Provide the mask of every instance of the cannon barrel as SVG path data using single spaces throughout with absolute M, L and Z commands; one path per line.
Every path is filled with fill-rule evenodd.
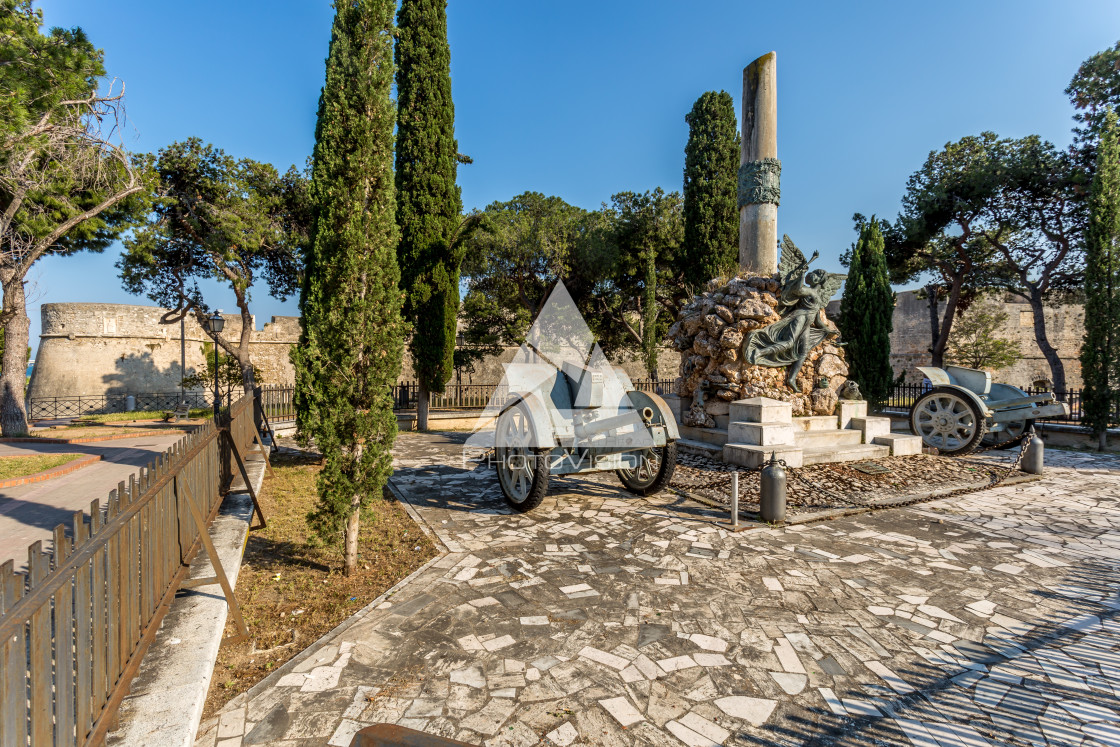
M 643 425 L 653 418 L 652 409 L 647 407 L 640 411 L 628 410 L 618 415 L 599 420 L 575 425 L 574 430 L 575 434 L 578 438 L 585 439 L 612 430 L 633 425 Z

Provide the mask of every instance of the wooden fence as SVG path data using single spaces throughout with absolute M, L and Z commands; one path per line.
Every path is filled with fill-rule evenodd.
M 217 422 L 200 426 L 111 493 L 106 504 L 92 500 L 88 516 L 75 511 L 69 528 L 61 524 L 54 529 L 53 552 L 45 552 L 41 541 L 29 546 L 27 573 L 17 573 L 11 560 L 0 566 L 0 746 L 101 745 L 144 655 L 200 547 L 209 545 L 208 529 L 237 468 L 244 472 L 244 457 L 256 438 L 251 397 L 244 397 L 221 414 Z M 237 622 L 241 616 L 230 599 Z

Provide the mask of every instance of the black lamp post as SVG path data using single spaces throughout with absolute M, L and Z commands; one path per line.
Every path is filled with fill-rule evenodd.
M 205 326 L 207 332 L 214 340 L 214 367 L 215 371 L 213 408 L 215 425 L 217 425 L 220 406 L 219 383 L 220 368 L 219 370 L 218 338 L 224 328 L 224 319 L 221 314 L 221 310 L 218 310 L 206 319 Z

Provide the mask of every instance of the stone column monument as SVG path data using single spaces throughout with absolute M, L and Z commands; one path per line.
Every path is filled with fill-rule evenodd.
M 767 275 L 776 273 L 778 268 L 777 208 L 780 196 L 779 180 L 781 165 L 777 157 L 776 134 L 776 53 L 772 51 L 758 58 L 744 69 L 743 78 L 741 161 L 739 172 L 738 201 L 740 216 L 739 266 L 741 270 Z

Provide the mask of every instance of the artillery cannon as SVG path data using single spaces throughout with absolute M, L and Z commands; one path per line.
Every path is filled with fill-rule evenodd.
M 943 367 L 918 367 L 934 387 L 921 395 L 911 407 L 909 417 L 912 432 L 922 438 L 925 445 L 937 448 L 941 454 L 966 455 L 986 443 L 993 445 L 1012 442 L 1017 439 L 1040 417 L 1069 417 L 1069 406 L 1056 400 L 1052 392 L 1032 397 L 1019 388 L 992 382 L 990 372 L 950 365 Z
M 625 372 L 602 361 L 597 366 L 563 361 L 559 367 L 535 350 L 534 361 L 509 363 L 504 374 L 511 395 L 500 407 L 494 432 L 495 464 L 500 487 L 507 502 L 516 510 L 527 511 L 539 505 L 547 493 L 550 476 L 615 471 L 626 490 L 638 495 L 655 494 L 668 485 L 676 465 L 678 427 L 669 406 L 656 394 L 635 390 Z

